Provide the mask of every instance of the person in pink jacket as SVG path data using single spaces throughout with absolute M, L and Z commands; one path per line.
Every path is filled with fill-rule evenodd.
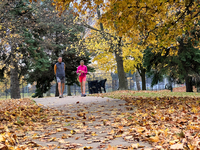
M 81 94 L 82 92 L 81 96 L 84 97 L 86 96 L 85 91 L 86 76 L 87 72 L 87 68 L 84 64 L 84 62 L 82 59 L 80 62 L 80 66 L 78 66 L 77 71 L 77 72 L 79 75 L 79 81 L 81 85 Z

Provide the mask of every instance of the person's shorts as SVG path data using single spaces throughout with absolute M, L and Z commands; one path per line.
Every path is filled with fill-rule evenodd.
M 79 81 L 81 82 L 85 81 L 84 82 L 86 81 L 86 77 L 80 77 L 79 75 Z
M 57 83 L 62 82 L 60 83 L 65 83 L 65 78 L 59 79 L 61 78 L 57 77 Z

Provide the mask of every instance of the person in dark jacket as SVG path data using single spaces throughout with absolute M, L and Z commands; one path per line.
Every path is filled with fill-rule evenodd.
M 63 94 L 65 86 L 65 64 L 66 63 L 62 62 L 62 57 L 60 57 L 59 56 L 58 61 L 54 66 L 54 72 L 56 75 L 56 79 L 58 84 L 59 98 L 62 98 L 63 96 Z M 62 84 L 62 88 L 61 90 L 61 86 Z

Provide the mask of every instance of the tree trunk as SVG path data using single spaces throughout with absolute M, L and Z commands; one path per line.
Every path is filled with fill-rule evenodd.
M 58 83 L 56 83 L 56 88 L 55 97 L 58 97 L 59 95 L 58 87 Z
M 11 98 L 14 99 L 19 99 L 21 98 L 20 93 L 19 81 L 18 76 L 18 66 L 17 62 L 16 62 L 14 57 L 12 55 L 11 58 L 11 67 L 12 65 L 10 72 L 11 85 L 10 86 L 11 94 Z
M 117 68 L 119 83 L 119 90 L 128 90 L 128 84 L 126 75 L 124 71 L 123 60 L 124 59 L 120 56 L 121 52 L 121 50 L 120 47 L 118 51 L 115 51 L 115 56 L 117 64 Z
M 192 78 L 193 77 L 187 76 L 185 78 L 186 88 L 186 92 L 193 92 Z
M 71 93 L 71 86 L 69 85 L 67 85 L 67 96 L 72 96 Z
M 101 18 L 101 14 L 99 5 L 97 5 L 97 16 L 99 20 Z M 101 31 L 104 31 L 103 25 L 100 21 L 100 27 Z
M 6 100 L 8 95 L 7 85 L 7 81 L 5 82 L 6 92 Z M 6 80 L 7 80 L 7 79 L 6 78 Z
M 145 77 L 146 70 L 140 63 L 137 67 L 137 71 L 136 74 L 137 76 L 137 72 L 138 72 L 142 80 L 142 90 L 146 90 L 146 75 Z M 138 83 L 140 80 L 138 76 Z M 138 84 L 140 85 L 139 82 Z M 137 78 L 135 79 L 137 80 Z M 139 89 L 141 89 L 140 87 Z M 136 81 L 136 82 L 137 82 L 137 81 Z
M 194 77 L 196 78 L 195 82 L 196 84 L 197 92 L 200 93 L 200 77 L 198 76 Z
M 135 76 L 137 89 L 139 92 L 141 90 L 140 83 L 140 76 L 138 71 L 136 71 Z
M 141 73 L 142 83 L 142 90 L 146 90 L 146 79 L 145 74 L 146 70 L 145 69 L 141 69 Z
M 116 80 L 114 79 L 112 79 L 112 91 L 116 91 Z
M 121 49 L 121 47 L 122 37 L 120 37 L 118 43 L 118 50 L 115 50 L 115 56 L 117 64 L 117 69 L 119 81 L 119 90 L 128 90 L 128 83 L 125 72 L 124 71 L 123 62 L 123 58 L 120 56 L 122 52 Z M 97 16 L 99 20 L 101 16 L 99 5 L 97 5 Z M 104 29 L 104 28 L 102 23 L 100 23 L 100 28 L 103 33 Z M 105 36 L 104 37 L 106 40 Z
M 117 69 L 119 81 L 119 90 L 128 90 L 128 84 L 125 72 L 124 71 L 123 62 L 123 58 L 120 56 L 122 52 L 121 49 L 121 38 L 122 40 L 121 36 L 118 43 L 118 48 L 117 52 L 115 49 L 115 56 L 117 64 Z M 99 20 L 101 15 L 100 13 L 99 4 L 97 7 L 97 16 Z M 104 24 L 100 23 L 100 27 L 101 31 L 104 31 L 103 25 Z
M 24 97 L 24 88 L 23 79 L 22 81 L 22 87 L 23 99 Z

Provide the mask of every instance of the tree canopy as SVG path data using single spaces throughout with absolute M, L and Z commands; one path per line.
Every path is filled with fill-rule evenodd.
M 147 45 L 152 46 L 156 46 L 156 50 L 162 50 L 162 47 L 177 46 L 178 44 L 175 38 L 179 36 L 182 37 L 186 32 L 190 32 L 194 27 L 199 19 L 199 15 L 200 11 L 199 7 L 200 1 L 198 0 L 185 0 L 181 1 L 177 0 L 130 0 L 123 1 L 119 0 L 110 0 L 106 1 L 100 0 L 93 0 L 95 1 L 85 0 L 76 1 L 70 0 L 54 0 L 53 4 L 57 10 L 61 13 L 71 5 L 78 11 L 77 14 L 88 17 L 96 17 L 96 9 L 99 7 L 102 12 L 102 15 L 99 21 L 101 23 L 106 27 L 108 27 L 116 31 L 119 36 L 126 36 L 132 38 L 135 44 L 137 44 L 142 41 L 143 50 Z M 189 36 L 193 38 L 197 38 L 194 34 Z
M 156 84 L 160 81 L 162 81 L 164 75 L 165 75 L 169 76 L 175 80 L 175 81 L 180 82 L 186 81 L 186 87 L 190 87 L 191 88 L 187 89 L 188 92 L 192 92 L 192 77 L 197 76 L 199 76 L 200 70 L 200 52 L 198 48 L 197 49 L 196 44 L 197 46 L 199 41 L 187 36 L 189 33 L 187 33 L 184 37 L 184 38 L 177 37 L 176 40 L 180 43 L 178 47 L 179 48 L 173 47 L 171 47 L 177 51 L 176 55 L 171 54 L 171 48 L 164 48 L 163 52 L 153 53 L 152 54 L 153 49 L 151 48 L 147 48 L 144 52 L 144 65 L 147 69 L 148 74 L 152 76 L 153 80 L 152 85 Z M 198 30 L 196 27 L 190 32 L 191 35 L 195 33 L 198 38 L 200 37 L 200 33 L 195 31 Z M 200 21 L 198 21 L 197 26 L 200 24 Z
M 22 75 L 30 83 L 37 82 L 37 86 L 36 95 L 41 96 L 51 87 L 51 83 L 54 79 L 54 75 L 53 66 L 56 62 L 58 57 L 62 55 L 67 66 L 66 75 L 67 84 L 70 85 L 77 82 L 77 76 L 75 72 L 77 66 L 82 58 L 87 64 L 90 63 L 89 53 L 83 45 L 79 44 L 83 34 L 84 34 L 84 28 L 73 23 L 76 16 L 73 16 L 73 10 L 69 9 L 66 11 L 59 17 L 57 13 L 54 9 L 49 0 L 38 3 L 31 3 L 27 0 L 17 0 L 12 2 L 8 1 L 1 2 L 1 10 L 2 12 L 0 20 L 1 21 L 0 28 L 0 43 L 1 47 L 0 58 L 0 74 L 2 79 L 5 75 L 10 77 L 11 81 L 11 98 L 20 98 L 19 82 Z M 80 50 L 85 51 L 85 55 L 81 55 Z M 92 67 L 88 69 L 92 72 Z

